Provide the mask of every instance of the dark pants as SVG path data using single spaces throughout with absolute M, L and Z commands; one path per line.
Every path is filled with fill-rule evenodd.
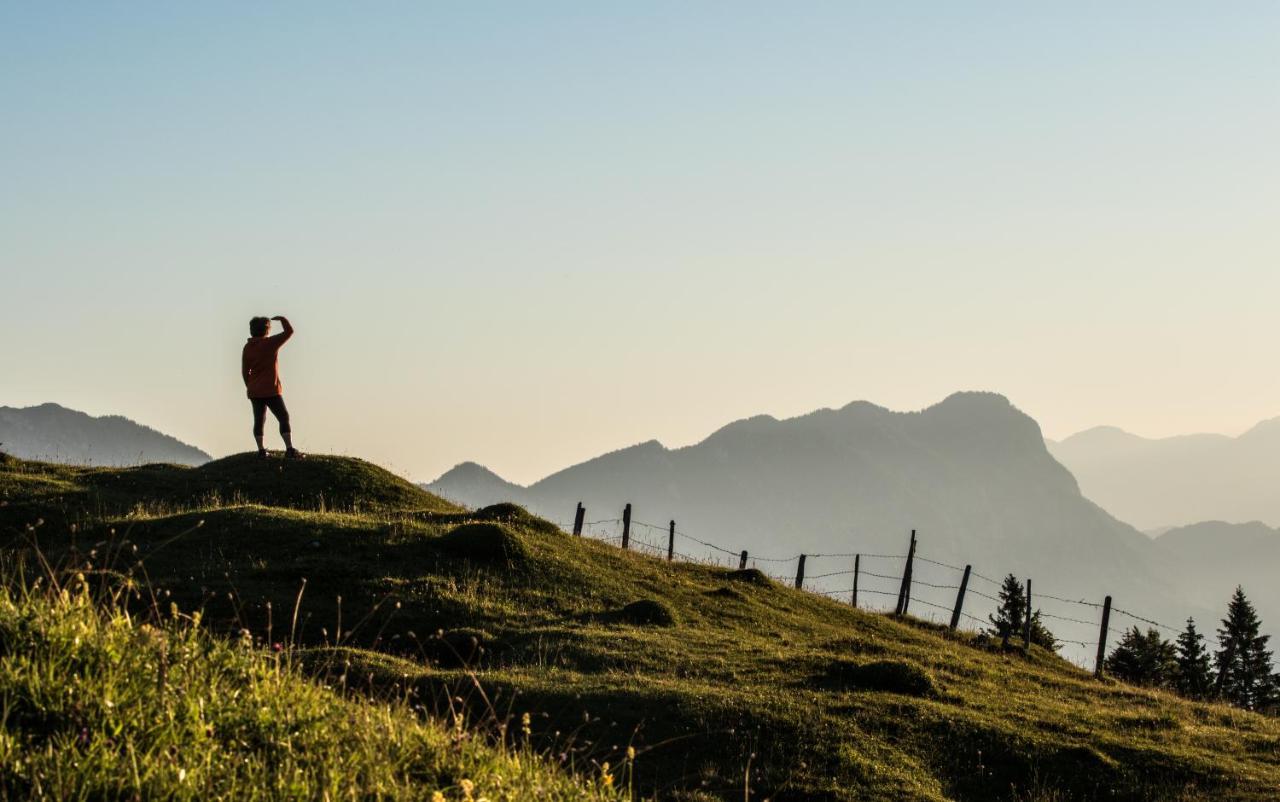
M 270 409 L 279 424 L 279 430 L 282 435 L 291 433 L 289 414 L 281 395 L 264 398 L 251 398 L 254 420 L 253 434 L 259 438 L 263 436 L 266 409 Z

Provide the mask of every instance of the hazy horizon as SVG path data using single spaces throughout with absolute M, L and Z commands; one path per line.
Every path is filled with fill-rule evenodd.
M 8 5 L 0 9 L 0 96 L 11 124 L 0 132 L 0 265 L 4 271 L 0 403 L 20 407 L 50 400 L 94 414 L 123 414 L 218 455 L 253 447 L 237 362 L 250 315 L 288 314 L 299 332 L 282 356 L 285 391 L 302 449 L 357 454 L 423 481 L 472 459 L 521 484 L 619 446 L 656 438 L 671 447 L 694 443 L 729 421 L 762 413 L 783 418 L 863 399 L 896 410 L 924 409 L 960 389 L 1002 392 L 1056 439 L 1102 424 L 1153 438 L 1202 431 L 1236 434 L 1280 413 L 1277 320 L 1280 190 L 1280 93 L 1276 93 L 1280 5 L 1143 3 L 1036 9 L 1004 2 L 965 7 L 652 3 L 640 9 L 554 2 L 534 8 L 416 5 L 368 11 L 345 6 L 104 6 Z

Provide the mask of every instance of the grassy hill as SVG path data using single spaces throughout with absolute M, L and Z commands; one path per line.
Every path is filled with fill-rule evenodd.
M 143 624 L 128 616 L 115 599 L 94 592 L 83 574 L 67 583 L 64 593 L 24 590 L 10 573 L 0 592 L 0 799 L 130 799 L 225 800 L 313 799 L 465 800 L 488 799 L 602 800 L 619 798 L 598 775 L 580 780 L 554 768 L 523 744 L 500 750 L 468 736 L 465 731 L 424 721 L 407 706 L 354 699 L 305 679 L 290 661 L 290 654 L 261 652 L 202 632 L 195 616 L 178 613 Z
M 1280 784 L 1280 721 L 1102 681 L 1041 650 L 1005 653 L 981 639 L 911 620 L 900 621 L 780 586 L 755 572 L 661 561 L 569 536 L 511 504 L 464 512 L 366 463 L 330 457 L 291 462 L 235 457 L 195 469 L 160 465 L 127 470 L 76 469 L 10 460 L 0 467 L 0 541 L 13 554 L 37 544 L 54 560 L 87 560 L 149 582 L 161 604 L 174 600 L 185 610 L 202 607 L 209 630 L 268 644 L 297 642 L 302 663 L 329 684 L 360 693 L 397 694 L 438 715 L 464 705 L 472 721 L 497 737 L 520 729 L 525 712 L 537 747 L 580 769 L 606 761 L 618 766 L 633 747 L 636 789 L 662 798 L 872 800 L 1094 800 L 1273 799 Z

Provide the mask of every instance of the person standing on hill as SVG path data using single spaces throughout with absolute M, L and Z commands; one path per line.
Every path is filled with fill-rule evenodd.
M 250 336 L 244 346 L 242 354 L 242 376 L 252 405 L 254 422 L 253 431 L 260 457 L 267 457 L 267 452 L 263 444 L 265 413 L 269 408 L 279 424 L 279 430 L 286 447 L 285 458 L 296 459 L 302 456 L 292 445 L 290 419 L 282 395 L 282 386 L 279 375 L 278 360 L 279 349 L 292 337 L 294 330 L 287 318 L 278 315 L 273 318 L 255 317 L 250 320 Z M 284 331 L 276 335 L 269 336 L 272 320 L 279 321 Z

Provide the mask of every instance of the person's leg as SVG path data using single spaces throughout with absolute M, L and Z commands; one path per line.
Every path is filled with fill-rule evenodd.
M 287 454 L 292 454 L 296 453 L 291 440 L 291 432 L 290 417 L 282 396 L 276 396 L 265 400 L 278 422 L 280 434 L 286 446 Z
M 265 414 L 267 406 L 265 399 L 252 398 L 251 401 L 253 412 L 253 432 L 259 454 L 265 456 L 264 439 L 264 432 Z

